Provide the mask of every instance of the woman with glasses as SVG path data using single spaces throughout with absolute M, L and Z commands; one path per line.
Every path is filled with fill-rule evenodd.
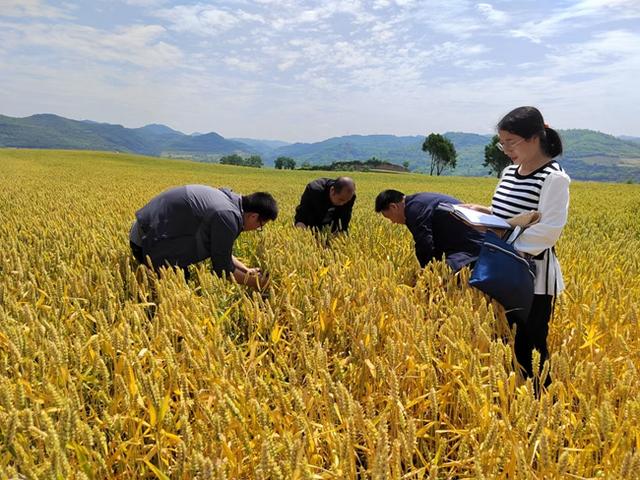
M 505 168 L 493 196 L 491 208 L 474 206 L 506 219 L 527 211 L 536 210 L 541 214 L 540 222 L 527 228 L 513 244 L 516 249 L 534 259 L 536 267 L 535 292 L 532 308 L 527 320 L 518 319 L 514 313 L 506 313 L 511 324 L 517 323 L 515 342 L 516 357 L 528 377 L 533 377 L 532 360 L 533 348 L 540 352 L 540 370 L 548 356 L 547 339 L 549 321 L 552 313 L 554 298 L 565 288 L 560 267 L 554 248 L 567 221 L 570 178 L 554 158 L 562 154 L 562 142 L 557 132 L 544 123 L 542 114 L 534 107 L 525 106 L 514 109 L 502 118 L 498 124 L 499 147 L 514 163 Z M 545 387 L 551 382 L 547 375 Z

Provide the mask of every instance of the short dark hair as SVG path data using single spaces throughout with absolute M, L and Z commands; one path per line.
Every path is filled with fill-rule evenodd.
M 270 193 L 264 192 L 256 192 L 251 194 L 242 196 L 242 207 L 245 212 L 258 213 L 260 221 L 264 221 L 275 220 L 278 215 L 278 206 L 276 201 Z
M 523 106 L 515 109 L 504 116 L 497 125 L 498 130 L 503 130 L 521 137 L 527 140 L 535 136 L 539 137 L 541 148 L 545 154 L 552 158 L 562 154 L 563 150 L 561 138 L 557 132 L 545 124 L 542 114 L 537 108 L 529 106 Z
M 390 203 L 398 203 L 402 201 L 405 195 L 405 194 L 399 191 L 391 189 L 387 189 L 379 193 L 375 200 L 375 212 L 378 213 L 389 208 Z
M 335 193 L 342 193 L 343 189 L 347 188 L 351 191 L 355 191 L 355 182 L 349 177 L 341 176 L 336 179 L 332 185 L 334 189 Z

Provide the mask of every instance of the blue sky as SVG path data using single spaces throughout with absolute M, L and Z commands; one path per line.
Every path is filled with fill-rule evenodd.
M 240 0 L 199 1 L 147 0 L 96 0 L 89 2 L 42 0 L 0 0 L 0 113 L 17 117 L 46 112 L 77 119 L 89 119 L 134 127 L 160 122 L 187 133 L 215 131 L 226 137 L 245 137 L 294 141 L 314 141 L 347 134 L 423 135 L 430 132 L 461 131 L 488 133 L 504 113 L 519 105 L 537 105 L 553 128 L 590 128 L 613 134 L 640 135 L 640 0 L 503 1 L 359 0 L 344 1 Z

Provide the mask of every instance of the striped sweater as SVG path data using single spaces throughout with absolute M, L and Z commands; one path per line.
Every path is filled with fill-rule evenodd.
M 502 175 L 493 197 L 491 206 L 493 214 L 502 218 L 509 219 L 518 214 L 529 211 L 538 209 L 541 191 L 544 183 L 547 177 L 551 172 L 558 171 L 563 172 L 563 170 L 557 162 L 553 161 L 526 176 L 520 175 L 517 170 L 517 165 L 512 165 L 505 168 Z
M 492 212 L 496 215 L 507 219 L 525 211 L 536 210 L 541 214 L 541 222 L 526 229 L 513 245 L 517 250 L 534 256 L 542 256 L 536 259 L 536 276 L 535 293 L 553 295 L 560 292 L 565 288 L 559 263 L 554 253 L 550 250 L 558 240 L 566 223 L 568 214 L 570 178 L 556 161 L 552 161 L 528 175 L 518 174 L 518 165 L 512 165 L 505 168 L 492 200 Z

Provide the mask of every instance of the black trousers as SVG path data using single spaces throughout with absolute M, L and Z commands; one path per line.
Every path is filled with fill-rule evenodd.
M 551 317 L 553 297 L 552 295 L 534 295 L 532 307 L 528 317 L 525 323 L 512 313 L 507 315 L 507 319 L 512 326 L 515 323 L 517 327 L 514 344 L 516 358 L 523 368 L 526 377 L 533 377 L 532 362 L 532 353 L 534 348 L 540 352 L 540 371 L 542 368 L 545 360 L 547 360 L 549 355 L 547 344 L 547 339 L 549 328 L 549 322 Z M 545 387 L 551 383 L 550 375 L 546 377 L 544 384 Z
M 137 262 L 143 265 L 147 265 L 146 260 L 143 249 L 141 247 L 130 241 L 130 246 L 132 253 L 133 257 L 135 258 Z M 190 279 L 190 273 L 188 267 L 180 267 L 183 271 L 186 282 Z M 155 267 L 156 272 L 158 272 L 158 267 Z

